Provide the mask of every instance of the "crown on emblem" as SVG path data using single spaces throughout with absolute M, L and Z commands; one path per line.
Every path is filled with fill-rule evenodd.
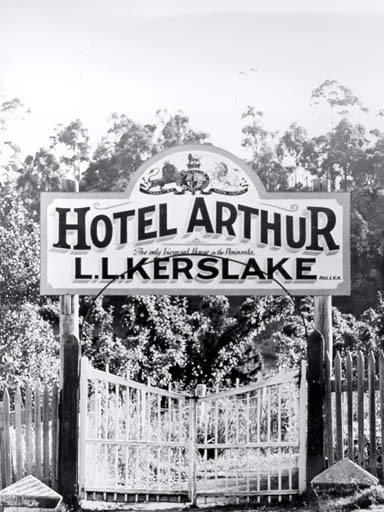
M 188 160 L 187 167 L 189 171 L 200 170 L 201 163 L 199 157 L 194 156 L 190 153 L 188 156 Z

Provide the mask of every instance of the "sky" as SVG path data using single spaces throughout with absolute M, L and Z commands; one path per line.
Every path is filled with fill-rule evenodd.
M 384 2 L 371 0 L 360 1 L 264 0 L 70 0 L 0 0 L 0 91 L 5 98 L 18 97 L 32 110 L 26 120 L 11 127 L 12 135 L 26 153 L 46 145 L 54 126 L 80 118 L 88 128 L 94 146 L 106 131 L 108 116 L 113 112 L 124 113 L 138 122 L 153 122 L 158 109 L 165 108 L 172 113 L 179 109 L 189 115 L 192 127 L 210 133 L 212 143 L 241 156 L 241 115 L 248 104 L 264 112 L 264 123 L 268 130 L 283 131 L 293 122 L 301 123 L 313 135 L 329 128 L 330 119 L 327 110 L 311 105 L 311 91 L 326 79 L 334 79 L 349 87 L 371 111 L 371 115 L 361 119 L 368 125 L 384 129 L 383 119 L 374 116 L 384 105 L 384 68 L 382 64 L 384 45 Z

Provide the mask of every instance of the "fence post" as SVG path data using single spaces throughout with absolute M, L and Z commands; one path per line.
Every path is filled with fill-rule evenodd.
M 66 339 L 64 344 L 63 365 L 63 385 L 60 394 L 60 409 L 59 419 L 60 423 L 59 446 L 59 490 L 63 497 L 65 503 L 69 505 L 77 505 L 78 450 L 78 423 L 79 401 L 79 369 L 80 345 L 77 337 L 71 335 Z
M 309 337 L 307 345 L 307 358 L 308 364 L 307 369 L 308 399 L 307 436 L 307 485 L 309 485 L 312 479 L 324 469 L 325 465 L 323 439 L 324 431 L 323 408 L 324 395 L 323 384 L 324 348 L 324 339 L 320 332 L 315 330 Z

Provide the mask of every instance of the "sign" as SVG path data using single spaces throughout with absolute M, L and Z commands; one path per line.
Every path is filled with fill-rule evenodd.
M 173 148 L 160 153 L 145 163 L 134 175 L 126 192 L 116 193 L 43 193 L 41 204 L 42 239 L 41 250 L 41 294 L 97 294 L 105 287 L 104 294 L 202 294 L 257 295 L 290 293 L 295 295 L 318 294 L 346 295 L 350 293 L 349 218 L 349 193 L 267 193 L 254 171 L 234 155 L 212 146 L 192 145 Z

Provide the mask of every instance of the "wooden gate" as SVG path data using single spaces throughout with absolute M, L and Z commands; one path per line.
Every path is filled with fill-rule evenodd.
M 191 396 L 142 384 L 94 369 L 84 357 L 81 365 L 79 460 L 79 480 L 80 496 L 89 500 L 136 501 L 170 501 L 200 503 L 211 501 L 226 502 L 273 496 L 294 495 L 305 489 L 305 379 L 291 374 L 280 374 L 256 384 L 204 396 Z

